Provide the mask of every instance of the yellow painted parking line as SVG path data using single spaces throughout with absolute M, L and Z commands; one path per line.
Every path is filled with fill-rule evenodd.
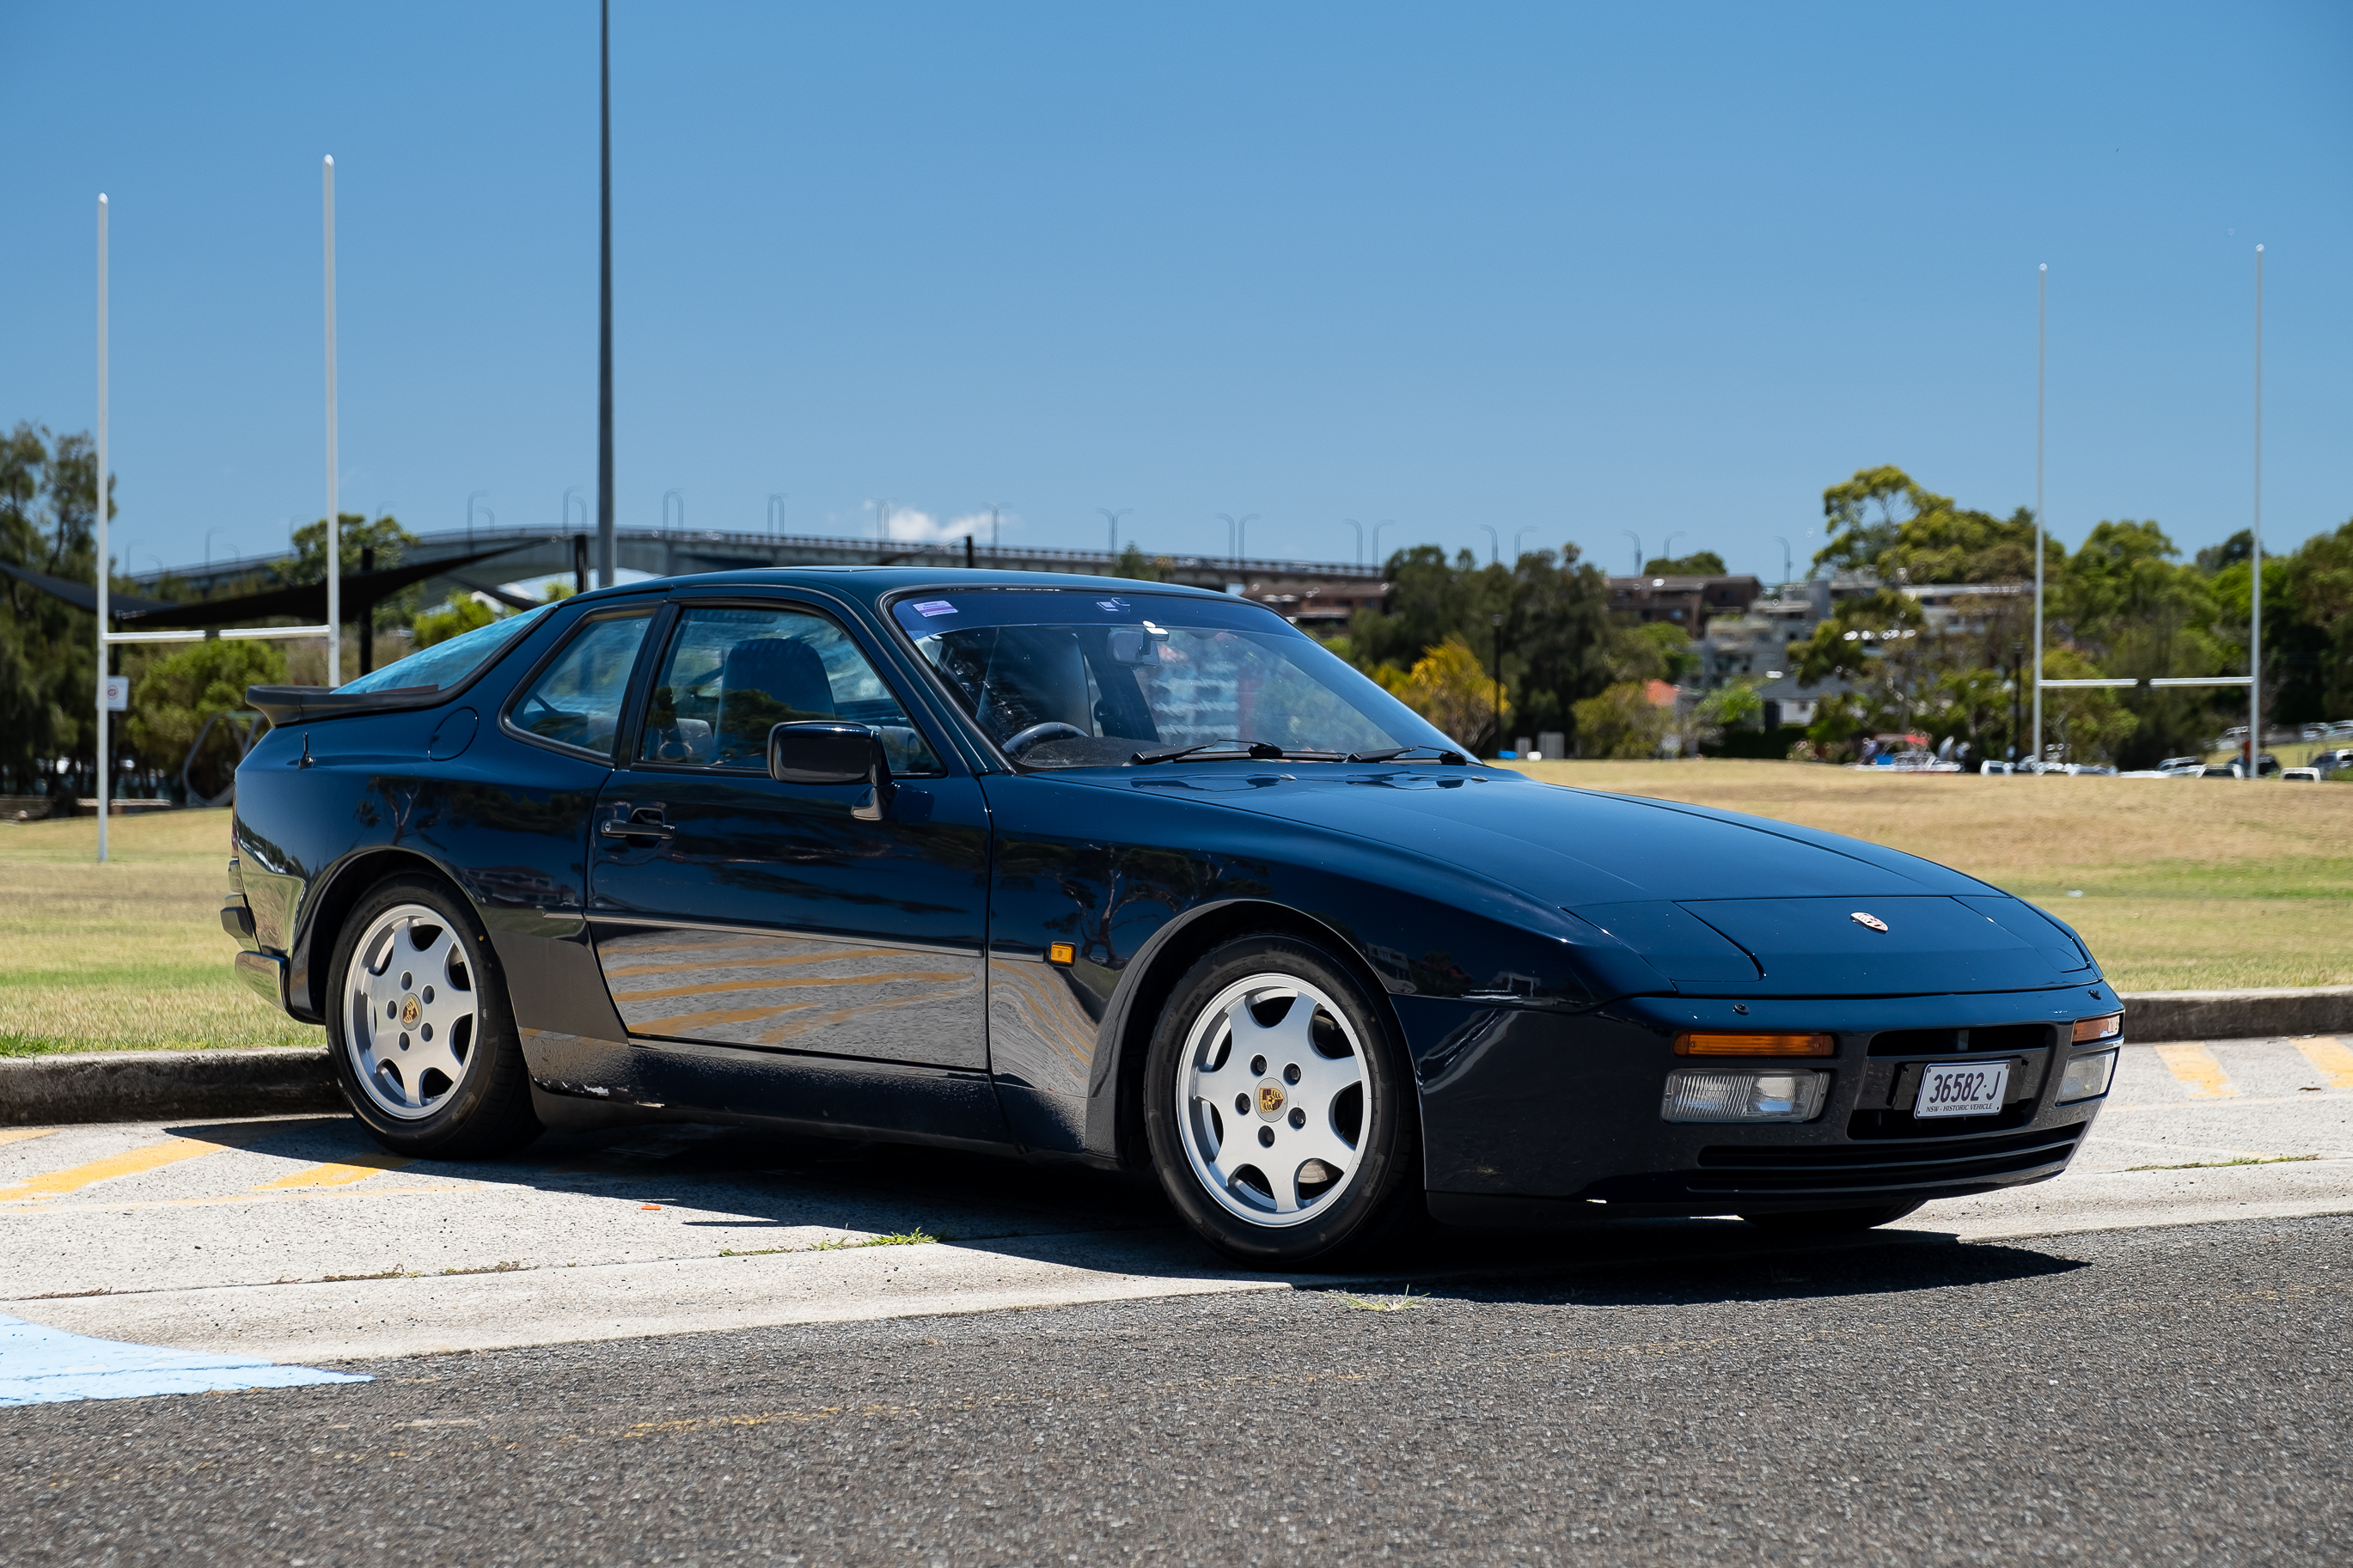
M 51 1135 L 58 1130 L 51 1128 L 14 1128 L 0 1130 L 0 1146 Z
M 400 1169 L 413 1163 L 411 1158 L 385 1152 L 363 1154 L 350 1161 L 316 1165 L 255 1186 L 256 1192 L 299 1188 L 341 1186 L 359 1182 L 384 1172 Z
M 2211 1052 L 2204 1045 L 2187 1043 L 2155 1046 L 2154 1049 L 2175 1078 L 2189 1088 L 2193 1098 L 2235 1097 L 2238 1091 Z
M 2349 1049 L 2342 1040 L 2335 1037 L 2321 1037 L 2294 1042 L 2298 1049 L 2335 1089 L 2353 1089 L 2353 1049 Z
M 109 1203 L 100 1201 L 43 1205 L 18 1210 L 7 1216 L 10 1223 L 29 1223 L 32 1217 L 90 1213 L 125 1214 L 135 1211 L 348 1199 L 376 1199 L 391 1196 L 440 1195 L 494 1190 L 493 1184 L 461 1183 L 444 1185 L 373 1189 L 364 1192 L 354 1188 L 299 1189 L 281 1191 L 250 1191 L 232 1194 Z
M 34 1178 L 0 1190 L 0 1201 L 45 1198 L 74 1192 L 97 1183 L 142 1173 L 224 1150 L 231 1145 L 195 1139 L 174 1138 L 100 1160 Z

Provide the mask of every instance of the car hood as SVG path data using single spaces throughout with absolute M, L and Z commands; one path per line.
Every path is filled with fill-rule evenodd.
M 1512 889 L 1564 911 L 1638 953 L 1683 994 L 1752 995 L 1894 994 L 2046 988 L 2097 979 L 2087 953 L 2063 925 L 1995 888 L 1920 858 L 1820 830 L 1681 804 L 1542 784 L 1510 773 L 1421 767 L 1312 773 L 1216 763 L 1158 773 L 1086 775 L 1084 781 L 1290 821 L 1307 832 L 1341 832 Z

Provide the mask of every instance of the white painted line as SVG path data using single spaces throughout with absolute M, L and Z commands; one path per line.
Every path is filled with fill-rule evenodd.
M 369 1381 L 365 1376 L 282 1365 L 242 1356 L 198 1352 L 81 1336 L 8 1316 L 0 1316 L 0 1406 Z

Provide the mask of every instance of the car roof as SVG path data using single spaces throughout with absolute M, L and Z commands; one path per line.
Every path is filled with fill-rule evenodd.
M 1129 595 L 1146 593 L 1231 601 L 1232 595 L 1189 585 L 1074 574 L 886 565 L 882 566 L 813 566 L 727 571 L 671 576 L 597 590 L 576 597 L 583 602 L 689 588 L 792 587 L 817 590 L 874 605 L 893 595 L 913 590 L 967 591 L 991 588 L 1058 589 Z

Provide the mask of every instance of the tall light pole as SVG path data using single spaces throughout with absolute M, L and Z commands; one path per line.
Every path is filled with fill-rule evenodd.
M 1663 562 L 1672 560 L 1672 545 L 1677 538 L 1688 536 L 1688 531 L 1672 531 L 1666 535 L 1661 549 L 1661 558 Z
M 1491 542 L 1491 564 L 1498 564 L 1500 561 L 1500 539 L 1496 529 L 1492 525 L 1481 523 L 1474 526 L 1489 533 Z
M 1633 542 L 1635 553 L 1635 562 L 1634 575 L 1641 575 L 1645 558 L 1639 534 L 1631 531 L 1620 530 L 1621 535 Z
M 109 507 L 110 496 L 108 399 L 108 197 L 100 193 L 97 205 L 97 412 L 95 434 L 96 489 L 96 532 L 95 597 L 97 626 L 96 728 L 97 860 L 102 864 L 108 858 L 110 715 L 108 707 L 110 598 Z
M 2263 245 L 2255 247 L 2253 447 L 2253 479 L 2251 542 L 2250 700 L 2249 745 L 2246 776 L 2250 782 L 2259 779 L 2262 739 L 2261 709 L 2261 627 L 2263 553 L 2261 526 L 2262 487 Z
M 878 540 L 887 542 L 890 537 L 889 532 L 891 520 L 895 514 L 895 499 L 884 499 L 875 501 L 878 533 Z
M 1493 723 L 1494 731 L 1494 749 L 1500 752 L 1503 732 L 1501 718 L 1502 689 L 1501 668 L 1501 642 L 1504 616 L 1499 613 L 1491 615 L 1491 623 L 1493 632 Z
M 1522 552 L 1521 541 L 1526 532 L 1538 531 L 1540 525 L 1526 525 L 1514 531 L 1514 550 L 1515 564 Z
M 785 519 L 785 504 L 788 497 L 788 492 L 770 493 L 767 498 L 767 510 L 766 526 L 771 538 L 781 536 Z
M 1125 515 L 1131 515 L 1135 509 L 1130 508 L 1114 510 L 1104 508 L 1097 508 L 1098 514 L 1105 517 L 1109 524 L 1110 535 L 1110 552 L 1116 556 L 1118 551 L 1118 531 L 1119 520 Z
M 1380 552 L 1380 533 L 1383 529 L 1395 525 L 1395 520 L 1383 520 L 1373 524 L 1371 534 L 1371 551 L 1374 563 L 1377 568 L 1385 564 L 1385 559 Z
M 1788 540 L 1781 536 L 1771 536 L 1781 545 L 1784 556 L 1784 576 L 1781 582 L 1785 587 L 1793 575 L 1793 560 L 1791 548 Z
M 1365 538 L 1363 525 L 1356 520 L 1345 518 L 1340 520 L 1355 531 L 1356 538 L 1355 565 L 1362 566 L 1364 559 L 1364 547 Z
M 614 586 L 616 565 L 616 535 L 614 504 L 613 384 L 611 310 L 609 37 L 609 0 L 600 0 L 600 249 L 597 531 L 597 586 Z
M 339 517 L 334 227 L 334 164 L 331 154 L 322 163 L 327 510 L 325 528 L 327 680 L 330 687 L 340 686 L 340 521 Z
M 469 493 L 466 507 L 467 530 L 470 547 L 474 538 L 474 522 L 478 500 L 488 496 L 491 492 L 485 489 Z M 495 512 L 485 506 L 479 509 L 490 518 L 491 527 L 495 528 Z
M 686 527 L 686 510 L 682 490 L 670 489 L 664 492 L 662 500 L 662 523 L 666 530 L 670 528 L 670 504 L 674 500 L 677 503 L 678 531 L 683 532 Z
M 2032 652 L 2033 695 L 2031 757 L 2037 771 L 2042 765 L 2043 714 L 2042 693 L 2045 583 L 2045 544 L 2044 488 L 2047 366 L 2047 264 L 2038 266 L 2037 411 L 2035 479 L 2034 602 Z
M 1229 531 L 1229 558 L 1239 564 L 1242 558 L 1242 550 L 1246 541 L 1246 529 L 1248 522 L 1258 520 L 1261 514 L 1246 514 L 1238 520 L 1230 514 L 1218 513 L 1218 517 L 1228 524 Z

